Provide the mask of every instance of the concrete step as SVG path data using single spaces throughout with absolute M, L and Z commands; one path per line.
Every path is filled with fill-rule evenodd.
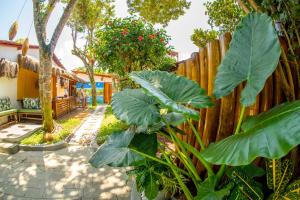
M 1 153 L 14 154 L 18 152 L 19 150 L 19 145 L 15 143 L 7 143 L 1 142 L 0 145 L 0 151 Z

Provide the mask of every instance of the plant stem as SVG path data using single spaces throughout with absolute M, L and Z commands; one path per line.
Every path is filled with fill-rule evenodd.
M 168 163 L 167 163 L 153 156 L 151 156 L 142 152 L 138 151 L 134 149 L 130 149 L 136 153 L 140 154 L 142 156 L 157 162 L 162 164 L 168 166 L 173 169 L 176 170 L 180 171 L 181 173 L 186 175 L 188 176 L 189 174 L 185 171 L 179 168 L 175 165 L 171 163 L 172 164 Z
M 197 171 L 194 165 L 189 157 L 187 157 L 187 152 L 179 139 L 177 138 L 176 133 L 174 136 L 171 132 L 171 137 L 173 141 L 174 144 L 177 145 L 178 152 L 178 156 L 188 170 L 189 170 L 191 174 L 190 178 L 191 177 L 193 180 L 195 176 L 195 178 L 194 182 L 196 187 L 198 186 L 198 182 L 202 180 L 201 179 L 197 172 Z M 181 152 L 180 153 L 180 148 L 183 151 Z
M 185 184 L 182 180 L 177 172 L 177 171 L 172 168 L 171 168 L 177 180 L 185 195 L 187 199 L 188 200 L 193 200 L 193 196 L 191 194 L 189 190 Z M 163 151 L 163 154 L 168 163 L 172 165 L 172 163 L 168 157 L 168 155 L 167 157 Z
M 239 118 L 238 122 L 234 135 L 239 134 L 242 122 L 243 122 L 243 120 L 246 108 L 247 107 L 243 106 L 242 107 Z M 221 165 L 221 166 L 217 173 L 217 182 L 219 182 L 223 176 L 226 168 L 226 165 Z
M 198 132 L 195 128 L 192 122 L 188 119 L 188 121 L 187 119 L 188 123 L 192 130 L 197 140 L 197 141 L 199 144 L 201 148 L 201 150 L 205 150 L 205 146 L 201 138 L 200 137 Z
M 223 176 L 226 168 L 226 165 L 221 165 L 219 170 L 218 171 L 216 177 L 217 175 L 217 183 L 219 183 L 219 182 Z
M 212 169 L 210 164 L 203 159 L 203 158 L 197 150 L 197 149 L 190 145 L 191 144 L 185 143 L 184 144 L 188 150 L 189 151 L 196 156 L 197 159 L 200 160 L 200 161 L 206 169 L 208 171 L 208 175 L 210 176 L 215 174 L 214 173 Z
M 246 108 L 247 107 L 243 106 L 242 107 L 239 118 L 238 123 L 236 129 L 234 133 L 234 135 L 239 133 L 240 131 L 241 126 L 244 116 L 244 115 Z

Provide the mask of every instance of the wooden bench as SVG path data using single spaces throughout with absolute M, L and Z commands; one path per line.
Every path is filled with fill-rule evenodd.
M 18 112 L 18 117 L 19 121 L 24 120 L 24 119 L 27 120 L 32 120 L 41 121 L 42 123 L 43 119 L 43 115 L 41 110 L 39 109 L 19 109 Z
M 10 110 L 1 111 L 0 113 L 0 117 L 6 117 L 7 115 L 8 119 L 8 122 L 4 124 L 0 125 L 0 128 L 7 126 L 14 123 L 17 123 L 18 119 L 17 114 L 17 109 L 8 109 Z

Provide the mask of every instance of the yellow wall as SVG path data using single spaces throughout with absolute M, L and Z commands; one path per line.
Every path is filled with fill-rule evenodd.
M 38 80 L 38 74 L 20 67 L 19 70 L 17 84 L 17 99 L 20 100 L 24 98 L 37 98 L 39 97 Z

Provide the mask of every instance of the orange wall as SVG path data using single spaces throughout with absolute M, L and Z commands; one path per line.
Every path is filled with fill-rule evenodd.
M 39 90 L 37 86 L 38 82 L 38 74 L 20 67 L 19 70 L 17 84 L 17 99 L 20 100 L 27 97 L 30 98 L 38 98 L 39 96 Z

